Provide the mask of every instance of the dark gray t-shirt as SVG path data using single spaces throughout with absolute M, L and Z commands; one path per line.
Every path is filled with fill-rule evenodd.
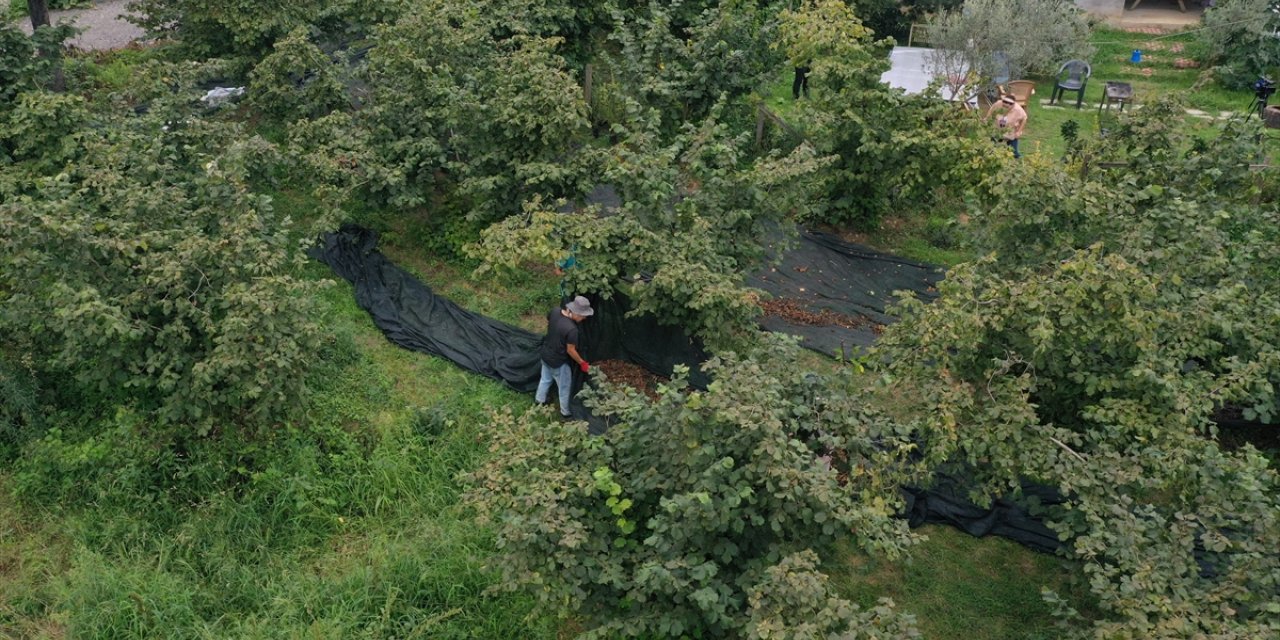
M 548 314 L 548 330 L 542 345 L 540 355 L 542 360 L 550 367 L 559 367 L 569 362 L 567 346 L 571 344 L 578 348 L 579 340 L 579 332 L 577 323 L 570 318 L 562 314 L 560 308 L 555 308 Z

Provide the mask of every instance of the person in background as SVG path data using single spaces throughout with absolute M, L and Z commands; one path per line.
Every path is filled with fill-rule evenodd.
M 794 69 L 794 78 L 792 87 L 793 99 L 799 99 L 803 90 L 803 94 L 807 99 L 809 96 L 809 90 L 808 75 L 811 70 L 807 63 L 802 66 L 796 66 Z
M 1025 127 L 1028 117 L 1026 110 L 1018 103 L 1012 95 L 1005 94 L 999 101 L 992 104 L 987 113 L 988 118 L 995 117 L 997 126 L 1001 129 L 1001 136 L 996 140 L 1002 140 L 1012 148 L 1015 158 L 1020 158 L 1019 141 Z M 1004 112 L 997 114 L 997 110 L 1004 110 Z
M 573 376 L 570 362 L 574 362 L 583 373 L 589 372 L 589 364 L 579 353 L 579 323 L 595 313 L 589 302 L 584 296 L 577 296 L 561 308 L 552 309 L 548 315 L 548 328 L 541 347 L 541 376 L 535 395 L 535 401 L 539 404 L 547 404 L 550 387 L 554 381 L 558 391 L 561 420 L 571 418 L 570 403 Z

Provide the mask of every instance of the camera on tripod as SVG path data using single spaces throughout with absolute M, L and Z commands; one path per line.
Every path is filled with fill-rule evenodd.
M 1275 82 L 1264 76 L 1260 76 L 1253 84 L 1254 98 L 1250 104 L 1249 115 L 1256 113 L 1259 118 L 1266 120 L 1265 114 L 1268 106 L 1269 98 L 1276 93 L 1277 88 Z
M 1261 75 L 1253 85 L 1253 87 L 1257 100 L 1265 105 L 1271 96 L 1276 92 L 1277 88 L 1275 82 Z

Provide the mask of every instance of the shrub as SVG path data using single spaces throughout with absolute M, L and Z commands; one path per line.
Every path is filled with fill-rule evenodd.
M 1215 420 L 1228 407 L 1250 420 L 1273 422 L 1280 413 L 1280 288 L 1273 274 L 1280 268 L 1280 248 L 1271 238 L 1278 214 L 1248 166 L 1257 145 L 1257 122 L 1228 121 L 1216 139 L 1187 141 L 1168 117 L 1174 105 L 1155 102 L 1123 118 L 1107 149 L 1126 161 L 1123 167 L 1080 176 L 1055 162 L 1021 163 L 980 189 L 972 219 L 983 259 L 951 269 L 932 304 L 911 300 L 896 309 L 902 321 L 886 328 L 878 346 L 893 392 L 926 398 L 919 415 L 955 438 L 935 441 L 924 450 L 970 463 L 985 481 L 984 495 L 999 494 L 1028 478 L 1055 485 L 1071 500 L 1051 524 L 1082 561 L 1103 615 L 1084 615 L 1063 606 L 1068 638 L 1271 637 L 1280 626 L 1280 524 L 1277 518 L 1277 474 L 1251 446 L 1227 452 L 1218 444 Z
M 777 37 L 776 7 L 766 3 L 742 2 L 723 2 L 702 8 L 698 3 L 666 3 L 651 1 L 627 11 L 614 6 L 611 39 L 616 46 L 604 50 L 605 74 L 616 84 L 608 89 L 660 113 L 665 131 L 677 131 L 684 123 L 702 120 L 727 97 L 731 100 L 746 95 L 774 77 L 782 57 L 771 44 Z
M 26 36 L 12 24 L 4 23 L 0 25 L 0 110 L 19 93 L 44 86 L 53 79 L 56 65 L 61 64 L 60 51 L 64 42 L 74 35 L 75 29 L 69 25 L 47 26 L 36 30 L 32 36 Z
M 469 496 L 483 522 L 496 526 L 505 588 L 526 590 L 556 609 L 567 606 L 590 626 L 589 637 L 720 637 L 801 638 L 816 628 L 826 631 L 857 629 L 883 637 L 909 637 L 910 625 L 892 615 L 867 614 L 848 603 L 829 598 L 809 550 L 851 535 L 865 550 L 895 556 L 914 540 L 902 521 L 893 518 L 900 501 L 896 485 L 917 470 L 908 438 L 891 430 L 850 394 L 846 384 L 795 371 L 781 372 L 761 359 L 731 357 L 709 361 L 705 368 L 715 380 L 705 392 L 686 388 L 681 371 L 653 403 L 633 390 L 603 392 L 594 402 L 597 412 L 618 421 L 604 437 L 588 436 L 579 424 L 546 424 L 538 412 L 494 415 L 494 461 L 472 475 Z M 795 354 L 786 350 L 776 355 L 786 362 Z
M 0 131 L 0 152 L 7 149 L 9 157 L 16 161 L 32 161 L 41 169 L 47 171 L 57 170 L 77 155 L 80 148 L 77 138 L 84 134 L 82 130 L 90 118 L 85 99 L 77 95 L 33 91 L 20 94 L 8 116 L 8 120 Z
M 261 428 L 286 415 L 303 390 L 300 376 L 320 329 L 310 318 L 317 283 L 301 281 L 292 274 L 304 256 L 291 245 L 289 219 L 277 220 L 269 199 L 252 193 L 246 184 L 248 174 L 262 175 L 273 163 L 273 149 L 257 137 L 226 143 L 226 129 L 192 118 L 163 125 L 156 119 L 111 121 L 109 137 L 63 134 L 79 161 L 54 176 L 29 175 L 22 189 L 0 206 L 0 295 L 4 305 L 0 324 L 47 376 L 66 374 L 88 388 L 106 391 L 153 414 L 159 424 L 203 436 L 222 428 Z M 28 164 L 24 169 L 37 172 L 44 165 Z
M 299 27 L 273 45 L 273 51 L 256 66 L 250 76 L 249 95 L 251 103 L 269 113 L 287 118 L 320 116 L 347 102 L 345 86 L 339 77 L 339 67 L 310 40 L 306 27 Z
M 26 428 L 37 420 L 38 416 L 37 388 L 34 374 L 29 367 L 16 362 L 11 362 L 4 350 L 0 350 L 0 462 L 5 462 L 12 458 L 26 438 Z
M 636 313 L 648 313 L 667 324 L 684 327 L 714 349 L 730 349 L 750 342 L 758 332 L 754 322 L 759 312 L 756 295 L 743 284 L 745 273 L 762 262 L 764 241 L 778 230 L 774 224 L 805 215 L 816 206 L 816 177 L 831 160 L 819 157 L 810 145 L 801 145 L 788 154 L 774 153 L 753 158 L 749 134 L 733 135 L 730 127 L 719 120 L 719 107 L 700 123 L 685 125 L 681 133 L 668 141 L 662 137 L 659 115 L 651 111 L 627 128 L 614 128 L 622 141 L 598 159 L 606 182 L 615 186 L 622 201 L 619 210 L 606 214 L 591 207 L 568 216 L 557 212 L 540 198 L 526 203 L 526 216 L 513 216 L 484 230 L 481 241 L 469 249 L 472 256 L 485 261 L 482 271 L 495 267 L 516 269 L 531 261 L 548 265 L 573 253 L 578 265 L 565 276 L 569 290 L 611 295 L 615 288 L 625 288 Z
M 329 1 L 323 0 L 226 0 L 215 2 L 201 0 L 132 0 L 130 7 L 134 22 L 145 29 L 152 38 L 178 40 L 194 58 L 228 55 L 259 55 L 269 50 L 274 42 L 300 27 L 315 27 L 322 31 L 339 31 L 361 25 L 366 26 L 376 24 L 396 14 L 404 3 L 399 0 Z

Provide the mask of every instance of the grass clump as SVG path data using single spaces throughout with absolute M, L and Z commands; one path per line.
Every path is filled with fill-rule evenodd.
M 12 474 L 0 477 L 0 508 L 6 528 L 0 540 L 0 636 L 401 638 L 554 637 L 557 622 L 518 595 L 489 595 L 492 540 L 459 506 L 455 476 L 486 455 L 483 428 L 490 407 L 524 403 L 523 399 L 495 382 L 471 376 L 445 361 L 408 352 L 387 342 L 356 305 L 349 286 L 322 292 L 332 337 L 316 358 L 308 382 L 312 392 L 303 425 L 285 425 L 260 441 L 229 441 L 192 451 L 145 454 L 145 425 L 123 410 L 113 430 L 92 437 L 89 425 L 46 435 Z M 34 504 L 60 504 L 55 510 L 39 510 Z

